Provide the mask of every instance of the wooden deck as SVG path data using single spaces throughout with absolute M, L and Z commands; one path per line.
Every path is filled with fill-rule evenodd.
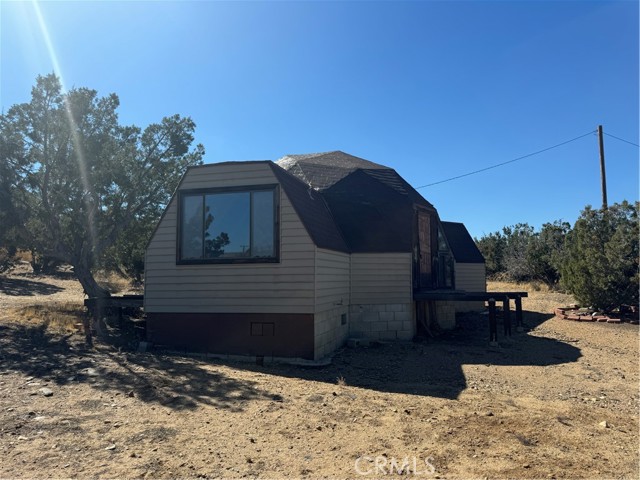
M 504 335 L 510 338 L 512 329 L 510 304 L 510 300 L 514 300 L 515 305 L 516 329 L 521 331 L 523 327 L 522 314 L 522 298 L 528 297 L 528 292 L 524 291 L 514 292 L 472 292 L 456 290 L 419 290 L 414 292 L 413 297 L 416 302 L 423 302 L 426 307 L 425 311 L 436 312 L 432 307 L 434 301 L 487 301 L 489 310 L 489 341 L 491 345 L 497 344 L 497 329 L 496 302 L 502 302 L 503 306 L 503 319 Z
M 84 305 L 93 316 L 97 318 L 102 316 L 107 310 L 116 310 L 119 317 L 121 317 L 123 308 L 143 308 L 144 296 L 142 295 L 124 295 L 122 296 L 114 296 L 103 298 L 90 297 L 84 300 Z

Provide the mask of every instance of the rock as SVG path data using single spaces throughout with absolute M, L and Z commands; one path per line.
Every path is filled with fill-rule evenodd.
M 128 393 L 127 391 L 127 396 L 130 397 L 135 397 L 135 395 L 134 391 L 129 391 Z
M 485 416 L 490 416 L 488 417 L 494 416 L 493 412 L 489 411 L 485 413 Z
M 109 446 L 105 448 L 105 450 L 112 451 L 116 449 L 116 445 L 114 444 L 113 444 L 109 445 Z
M 601 428 L 609 428 L 609 425 L 607 421 L 603 421 L 598 424 Z
M 84 373 L 88 376 L 92 377 L 96 377 L 100 375 L 99 374 L 97 370 L 93 368 L 86 368 L 84 371 Z
M 41 394 L 46 397 L 50 397 L 53 395 L 53 391 L 50 389 L 46 387 L 43 387 L 38 390 L 40 394 Z

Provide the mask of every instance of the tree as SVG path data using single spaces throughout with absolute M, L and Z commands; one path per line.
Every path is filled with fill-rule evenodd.
M 29 102 L 12 106 L 7 113 L 0 116 L 0 179 L 0 219 L 10 219 L 11 234 L 20 244 L 44 255 L 70 264 L 88 296 L 102 297 L 110 294 L 94 280 L 92 268 L 108 254 L 114 255 L 118 247 L 134 237 L 144 249 L 145 236 L 135 229 L 154 224 L 187 166 L 201 163 L 204 150 L 200 144 L 191 149 L 195 124 L 190 118 L 174 115 L 144 129 L 120 125 L 116 111 L 120 103 L 116 94 L 98 98 L 97 91 L 85 88 L 76 88 L 64 93 L 59 79 L 54 74 L 38 77 Z
M 128 228 L 127 235 L 121 235 L 113 245 L 107 249 L 99 264 L 100 267 L 108 271 L 114 271 L 123 276 L 127 276 L 133 280 L 138 286 L 142 283 L 144 271 L 144 262 L 147 244 L 159 219 L 160 211 L 158 215 L 141 217 Z
M 528 272 L 532 279 L 539 280 L 551 287 L 555 286 L 559 283 L 560 277 L 560 268 L 564 255 L 564 248 L 566 236 L 571 229 L 570 224 L 566 222 L 556 221 L 552 223 L 544 223 L 539 233 L 532 237 L 529 243 L 527 251 L 527 258 Z
M 504 259 L 506 243 L 504 236 L 499 232 L 495 232 L 484 236 L 479 239 L 474 239 L 480 251 L 485 259 L 485 263 L 487 275 L 494 276 L 504 272 Z
M 28 171 L 28 161 L 23 154 L 25 149 L 22 137 L 10 128 L 6 116 L 0 116 L 0 226 L 0 244 L 14 250 L 16 242 L 14 229 L 24 216 L 24 209 L 20 207 L 20 190 L 24 188 Z
M 608 209 L 595 210 L 588 206 L 584 209 L 571 232 L 567 235 L 566 254 L 561 267 L 562 283 L 576 298 L 581 303 L 605 311 L 609 311 L 624 304 L 638 305 L 638 266 L 640 229 L 638 220 L 639 204 L 633 205 L 625 201 L 620 204 L 615 204 Z
M 487 274 L 491 276 L 501 275 L 509 280 L 518 282 L 534 280 L 544 282 L 550 286 L 556 286 L 560 277 L 559 269 L 562 258 L 565 238 L 567 233 L 570 229 L 570 225 L 565 222 L 557 221 L 552 223 L 545 223 L 539 233 L 527 223 L 519 223 L 515 225 L 505 227 L 500 231 L 486 235 L 476 241 L 478 247 L 485 258 Z
M 533 227 L 525 223 L 519 223 L 513 226 L 503 228 L 503 235 L 505 240 L 504 259 L 503 258 L 505 274 L 512 280 L 518 282 L 523 281 L 532 280 L 532 276 L 530 267 L 528 254 L 530 246 L 536 235 Z

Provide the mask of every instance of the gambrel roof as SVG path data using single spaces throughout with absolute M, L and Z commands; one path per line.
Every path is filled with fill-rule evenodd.
M 312 189 L 298 178 L 272 162 L 268 162 L 279 183 L 289 199 L 314 243 L 319 247 L 339 251 L 348 252 L 349 248 L 344 239 L 322 194 Z
M 340 151 L 299 155 L 287 155 L 276 162 L 277 166 L 281 167 L 306 185 L 312 193 L 323 198 L 350 252 L 409 252 L 412 248 L 414 223 L 414 207 L 418 206 L 435 212 L 434 207 L 428 202 L 393 169 Z M 301 217 L 305 216 L 304 209 L 297 208 Z

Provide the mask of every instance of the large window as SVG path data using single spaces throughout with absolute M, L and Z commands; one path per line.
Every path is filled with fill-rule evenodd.
M 180 192 L 178 263 L 223 263 L 246 262 L 270 262 L 277 261 L 277 188 L 273 186 L 248 189 L 223 189 L 204 191 L 192 191 Z

